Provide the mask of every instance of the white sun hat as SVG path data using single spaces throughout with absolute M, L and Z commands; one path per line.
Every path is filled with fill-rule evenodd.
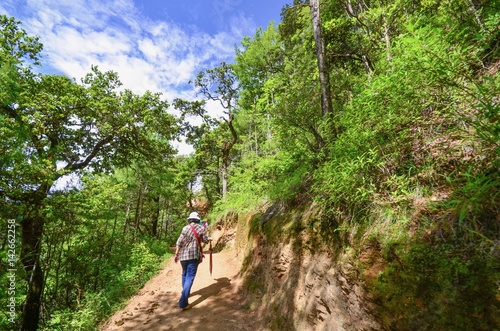
M 194 219 L 197 220 L 201 220 L 198 214 L 198 212 L 191 212 L 188 218 L 188 220 Z

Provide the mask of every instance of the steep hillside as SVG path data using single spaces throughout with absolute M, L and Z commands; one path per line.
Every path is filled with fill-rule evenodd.
M 333 237 L 329 244 L 319 242 L 321 231 L 314 226 L 321 216 L 317 206 L 311 203 L 290 210 L 285 204 L 273 205 L 262 214 L 258 213 L 239 220 L 240 242 L 248 240 L 242 272 L 245 278 L 244 285 L 251 307 L 260 311 L 268 327 L 274 330 L 382 330 L 382 325 L 370 314 L 374 309 L 370 295 L 363 287 L 362 282 L 354 276 L 357 270 L 350 262 L 342 263 L 337 244 Z M 247 238 L 242 237 L 245 232 Z
M 445 230 L 438 233 L 420 233 L 409 225 L 404 228 L 415 233 L 411 240 L 406 236 L 388 246 L 379 239 L 384 229 L 359 229 L 355 231 L 339 228 L 319 206 L 311 201 L 288 203 L 283 202 L 263 207 L 261 211 L 245 214 L 230 213 L 217 224 L 219 229 L 237 227 L 238 231 L 226 230 L 229 236 L 225 242 L 236 236 L 235 245 L 244 259 L 241 274 L 248 308 L 262 317 L 263 327 L 275 330 L 498 330 L 500 326 L 498 286 L 493 259 L 487 259 L 478 255 L 470 255 L 468 260 L 460 260 L 460 254 L 472 254 L 472 248 L 455 248 Z

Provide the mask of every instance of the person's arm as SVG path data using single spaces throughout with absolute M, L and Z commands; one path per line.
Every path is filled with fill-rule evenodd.
M 176 264 L 179 260 L 179 258 L 180 250 L 184 243 L 184 235 L 182 231 L 176 243 L 176 250 L 174 256 L 174 261 Z
M 212 240 L 212 238 L 208 236 L 207 237 L 206 231 L 203 231 L 202 234 L 201 241 L 202 239 L 203 243 L 206 243 Z
M 180 250 L 179 246 L 176 246 L 176 249 L 174 257 L 174 261 L 176 264 L 179 260 L 179 256 Z

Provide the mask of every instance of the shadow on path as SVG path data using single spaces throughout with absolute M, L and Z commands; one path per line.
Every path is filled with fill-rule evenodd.
M 200 295 L 200 298 L 196 299 L 195 301 L 191 303 L 191 306 L 195 306 L 210 297 L 213 296 L 217 295 L 223 288 L 230 287 L 231 283 L 230 279 L 226 277 L 221 277 L 223 278 L 214 279 L 217 283 L 212 284 L 195 292 L 191 293 L 191 297 L 193 296 Z
M 209 264 L 204 262 L 199 269 L 190 296 L 191 309 L 185 310 L 178 309 L 178 301 L 180 296 L 182 268 L 171 261 L 159 274 L 151 279 L 127 304 L 123 309 L 117 312 L 102 326 L 101 331 L 161 331 L 172 330 L 195 331 L 203 330 L 234 331 L 255 331 L 256 314 L 243 305 L 244 298 L 239 290 L 241 281 L 237 277 L 240 262 L 236 259 L 233 251 L 226 251 L 214 253 L 213 276 L 209 271 Z

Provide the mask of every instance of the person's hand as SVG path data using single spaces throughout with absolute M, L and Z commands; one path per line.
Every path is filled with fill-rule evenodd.
M 176 264 L 179 260 L 179 257 L 176 255 L 175 254 L 174 261 Z

